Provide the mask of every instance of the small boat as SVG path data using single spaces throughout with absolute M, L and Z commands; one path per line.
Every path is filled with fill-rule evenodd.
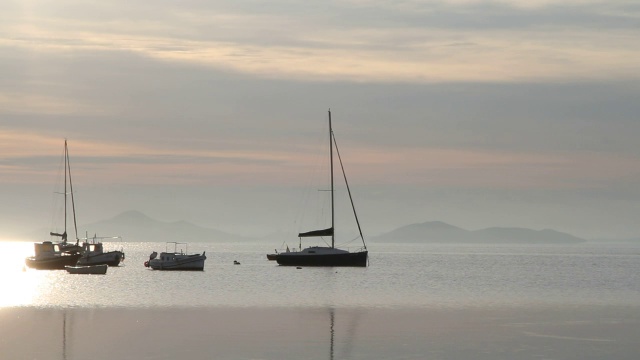
M 81 266 L 65 266 L 66 271 L 71 274 L 106 274 L 109 265 L 103 264 L 99 265 Z
M 274 253 L 268 253 L 266 256 L 269 261 L 273 261 L 277 260 L 278 253 L 279 253 L 277 249 L 274 249 Z M 286 242 L 283 242 L 283 246 L 286 246 L 286 252 L 288 252 L 290 251 L 288 245 L 286 245 Z
M 166 251 L 161 253 L 159 257 L 157 252 L 154 251 L 150 256 L 149 260 L 144 262 L 144 266 L 156 270 L 185 270 L 202 271 L 204 268 L 204 263 L 206 259 L 205 252 L 201 254 L 187 254 L 187 243 L 170 242 L 166 242 Z M 168 249 L 170 244 L 174 244 L 174 251 L 169 253 Z M 183 253 L 182 249 L 178 250 L 178 245 L 184 245 L 185 249 Z
M 266 255 L 270 261 L 274 257 L 278 264 L 282 266 L 325 266 L 329 267 L 336 266 L 366 267 L 368 263 L 368 252 L 353 201 L 340 155 L 332 128 L 331 117 L 331 112 L 329 111 L 328 121 L 329 123 L 329 142 L 330 188 L 329 192 L 330 194 L 331 214 L 330 227 L 323 229 L 310 231 L 298 234 L 298 238 L 315 237 L 331 237 L 331 242 L 330 246 L 314 246 L 303 249 L 300 241 L 299 251 L 289 251 Z M 334 146 L 335 152 L 339 160 L 353 212 L 363 247 L 357 251 L 351 252 L 335 247 L 334 224 L 335 220 L 334 201 Z
M 117 266 L 125 259 L 125 255 L 121 248 L 121 250 L 107 251 L 106 253 L 102 242 L 97 240 L 106 239 L 122 239 L 119 237 L 99 237 L 95 236 L 91 239 L 85 238 L 82 246 L 83 250 L 83 254 L 78 261 L 78 265 L 86 266 L 89 265 L 98 265 L 105 264 L 109 266 Z
M 82 248 L 79 244 L 79 240 L 77 236 L 77 230 L 73 192 L 69 162 L 69 156 L 67 142 L 65 139 L 64 146 L 64 191 L 60 194 L 64 194 L 64 233 L 50 232 L 50 236 L 58 237 L 62 239 L 56 242 L 48 241 L 44 241 L 41 243 L 34 243 L 34 248 L 35 256 L 27 257 L 24 264 L 30 268 L 41 270 L 62 270 L 67 266 L 71 266 L 75 265 L 81 256 Z M 74 227 L 76 230 L 76 243 L 67 243 L 67 206 L 69 193 L 71 196 L 71 201 L 73 212 Z

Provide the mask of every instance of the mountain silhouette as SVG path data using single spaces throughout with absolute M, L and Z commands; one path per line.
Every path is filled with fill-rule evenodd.
M 165 222 L 153 219 L 138 211 L 127 211 L 116 216 L 110 219 L 80 226 L 82 229 L 86 229 L 90 238 L 95 234 L 99 236 L 121 236 L 124 241 L 139 241 L 150 242 L 154 241 L 163 242 L 173 241 L 182 242 L 221 242 L 244 241 L 251 239 L 240 236 L 231 234 L 218 230 L 199 226 L 185 221 Z
M 519 243 L 523 244 L 527 243 L 538 244 L 564 244 L 585 242 L 585 240 L 569 234 L 550 229 L 536 230 L 524 228 L 510 227 L 492 227 L 484 229 L 471 231 L 438 221 L 427 222 L 412 224 L 400 227 L 376 237 L 372 237 L 372 241 L 377 242 L 398 242 L 421 243 L 511 243 L 515 244 Z

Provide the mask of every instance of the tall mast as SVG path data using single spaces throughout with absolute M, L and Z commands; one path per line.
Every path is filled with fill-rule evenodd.
M 63 234 L 66 234 L 62 241 L 66 242 L 67 233 L 67 182 L 68 160 L 68 154 L 67 141 L 65 138 L 64 157 L 64 230 Z
M 66 139 L 65 142 L 66 153 L 67 163 L 67 167 L 69 175 L 69 188 L 71 196 L 72 207 L 74 226 L 74 233 L 76 240 L 77 241 L 78 241 L 78 237 L 77 224 L 76 217 L 75 204 L 73 192 L 73 188 L 71 175 L 70 164 L 69 158 L 68 149 L 66 145 Z
M 334 248 L 335 238 L 335 233 L 334 222 L 335 218 L 334 209 L 334 180 L 333 157 L 333 146 L 332 133 L 331 112 L 329 109 L 328 113 L 329 119 L 329 138 L 330 148 L 329 146 L 330 154 L 330 158 L 331 190 L 331 218 L 332 238 L 331 247 Z

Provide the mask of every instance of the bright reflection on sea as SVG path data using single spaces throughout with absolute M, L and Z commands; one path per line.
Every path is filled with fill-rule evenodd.
M 104 243 L 107 249 L 123 248 L 127 258 L 119 267 L 110 267 L 106 275 L 72 275 L 63 270 L 55 271 L 24 269 L 24 258 L 33 255 L 33 243 L 0 242 L 0 250 L 5 255 L 0 267 L 1 288 L 0 307 L 37 307 L 41 308 L 96 307 L 299 307 L 388 308 L 419 307 L 442 308 L 525 306 L 529 304 L 558 305 L 630 305 L 640 303 L 640 278 L 634 275 L 640 272 L 640 244 L 513 245 L 370 244 L 370 266 L 366 268 L 308 268 L 282 267 L 266 259 L 266 252 L 272 251 L 271 244 L 249 243 L 222 244 L 210 243 L 189 243 L 188 253 L 206 253 L 205 271 L 187 272 L 154 271 L 143 266 L 152 251 L 165 251 L 165 244 L 145 242 Z
M 0 297 L 0 307 L 9 307 L 30 305 L 43 289 L 40 283 L 46 283 L 49 274 L 26 271 L 24 259 L 28 256 L 33 256 L 33 244 L 24 242 L 0 242 L 0 253 L 4 254 L 3 259 L 0 263 L 0 285 L 2 289 Z

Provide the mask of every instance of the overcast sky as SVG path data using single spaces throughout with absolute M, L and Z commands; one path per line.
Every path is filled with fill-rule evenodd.
M 237 234 L 254 235 L 296 227 L 301 195 L 308 188 L 319 157 L 325 156 L 327 109 L 332 109 L 334 127 L 365 234 L 376 235 L 410 223 L 438 220 L 469 229 L 497 226 L 552 228 L 588 238 L 640 236 L 640 9 L 637 1 L 562 0 L 318 1 L 182 1 L 3 0 L 0 9 L 0 224 L 9 238 L 51 224 L 51 204 L 65 137 L 69 143 L 79 223 L 88 223 L 110 218 L 126 210 L 139 210 L 161 221 L 183 220 Z

